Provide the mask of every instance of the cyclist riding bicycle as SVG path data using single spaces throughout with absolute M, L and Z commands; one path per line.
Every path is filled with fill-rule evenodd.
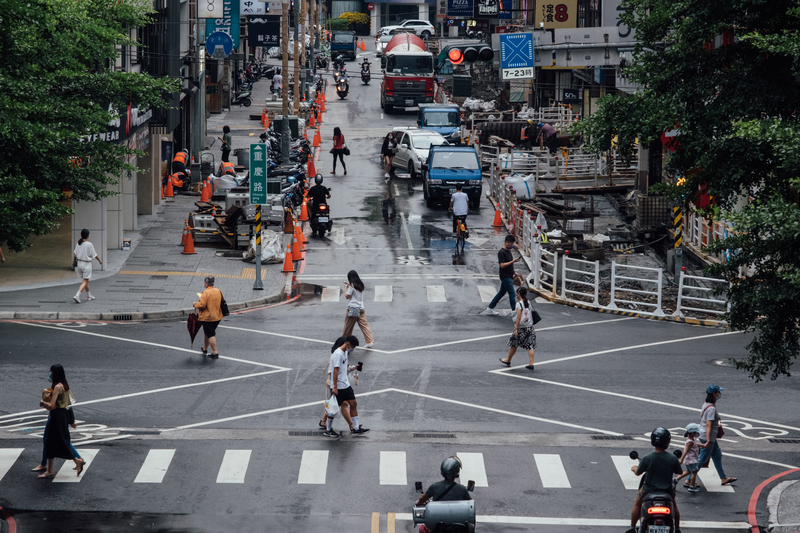
M 462 191 L 463 186 L 459 183 L 456 187 L 456 192 L 451 197 L 449 209 L 453 214 L 453 232 L 454 236 L 458 236 L 458 220 L 464 224 L 464 230 L 466 230 L 466 218 L 468 214 L 468 206 L 469 198 L 467 194 Z

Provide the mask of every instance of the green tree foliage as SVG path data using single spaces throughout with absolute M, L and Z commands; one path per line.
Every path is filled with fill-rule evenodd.
M 615 136 L 620 147 L 631 147 L 636 139 L 646 145 L 671 128 L 680 128 L 679 146 L 667 163 L 668 175 L 687 179 L 674 193 L 684 198 L 687 208 L 698 188 L 705 186 L 716 202 L 715 209 L 704 214 L 719 213 L 734 224 L 735 234 L 709 248 L 712 253 L 728 252 L 732 260 L 711 270 L 733 282 L 727 293 L 731 306 L 727 319 L 735 330 L 756 332 L 747 358 L 736 362 L 756 380 L 787 375 L 800 347 L 800 214 L 796 189 L 800 158 L 800 0 L 731 0 L 724 2 L 697 2 L 693 0 L 626 0 L 625 22 L 636 31 L 638 42 L 632 65 L 625 72 L 642 89 L 629 97 L 610 95 L 601 100 L 601 109 L 577 127 L 590 137 L 592 150 L 607 150 Z M 714 39 L 724 32 L 735 37 L 733 44 L 714 47 Z
M 0 242 L 7 243 L 11 250 L 20 251 L 29 246 L 29 236 L 51 232 L 59 219 L 72 210 L 63 203 L 65 190 L 76 200 L 91 201 L 109 194 L 106 189 L 124 169 L 133 169 L 122 160 L 129 151 L 126 147 L 87 136 L 105 132 L 117 109 L 125 114 L 129 101 L 142 106 L 164 107 L 164 92 L 177 90 L 177 83 L 166 79 L 157 79 L 145 74 L 117 72 L 104 67 L 114 64 L 121 46 L 133 44 L 128 37 L 129 30 L 145 25 L 149 18 L 146 3 L 102 0 L 3 0 L 0 5 L 0 170 Z M 74 164 L 78 157 L 83 164 Z
M 370 17 L 366 14 L 358 12 L 346 12 L 339 17 L 348 21 L 348 28 L 360 35 L 366 35 L 369 33 L 370 25 Z

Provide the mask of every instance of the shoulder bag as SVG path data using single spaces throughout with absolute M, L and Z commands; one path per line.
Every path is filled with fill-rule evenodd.
M 223 317 L 226 317 L 230 315 L 230 313 L 227 302 L 224 298 L 221 293 L 220 309 Z
M 360 315 L 361 308 L 354 306 L 348 306 L 347 311 L 347 316 L 350 317 L 359 317 Z
M 717 437 L 718 439 L 723 437 L 725 433 L 721 425 L 720 426 L 718 421 Z M 705 407 L 701 413 L 701 419 L 706 410 L 712 406 L 712 405 L 710 405 Z M 713 405 L 715 409 L 716 409 L 716 405 Z
M 348 148 L 346 144 L 344 144 L 343 147 L 343 154 L 346 156 L 350 156 L 351 153 L 349 148 Z
M 538 312 L 536 310 L 532 305 L 531 308 L 531 316 L 532 324 L 535 325 L 539 323 L 542 319 Z

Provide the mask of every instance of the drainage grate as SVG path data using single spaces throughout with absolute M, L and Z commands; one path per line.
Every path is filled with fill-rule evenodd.
M 413 433 L 413 438 L 442 438 L 451 439 L 455 438 L 455 434 L 443 433 Z
M 591 435 L 591 439 L 594 440 L 633 440 L 632 436 L 620 435 L 622 436 L 610 435 Z
M 800 444 L 800 439 L 792 438 L 770 438 L 767 442 L 774 443 L 796 444 Z
M 160 435 L 160 431 L 158 430 L 124 430 L 123 433 L 129 435 Z
M 168 276 L 166 275 L 152 275 L 151 274 L 150 279 L 159 279 L 163 280 L 168 279 Z
M 132 315 L 113 315 L 113 320 L 118 321 L 128 321 L 132 320 Z
M 321 431 L 290 431 L 288 432 L 289 436 L 317 436 L 321 435 Z

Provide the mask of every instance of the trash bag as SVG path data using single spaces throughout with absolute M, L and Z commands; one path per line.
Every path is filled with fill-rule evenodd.
M 285 250 L 281 243 L 280 235 L 272 230 L 266 229 L 262 229 L 261 250 L 261 260 L 262 264 L 268 264 L 283 263 Z M 254 263 L 255 261 L 256 238 L 254 236 L 249 243 L 247 251 L 243 253 L 243 261 Z

